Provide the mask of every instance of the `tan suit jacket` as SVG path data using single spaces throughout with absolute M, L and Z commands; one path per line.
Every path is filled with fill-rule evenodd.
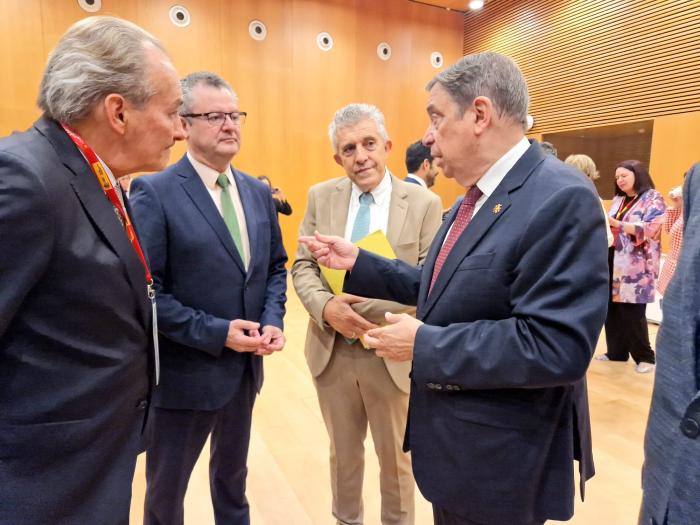
M 421 263 L 427 255 L 431 242 L 441 223 L 441 201 L 437 195 L 419 186 L 402 181 L 391 175 L 392 189 L 387 233 L 387 237 L 396 254 L 397 258 L 414 265 Z M 297 294 L 310 316 L 305 345 L 305 356 L 313 377 L 319 376 L 327 366 L 333 351 L 336 333 L 323 319 L 322 315 L 325 305 L 333 296 L 316 262 L 303 245 L 299 245 L 292 271 L 293 282 Z M 307 208 L 304 219 L 300 227 L 300 235 L 312 235 L 317 229 L 320 233 L 344 236 L 351 193 L 351 180 L 345 176 L 315 185 L 309 189 Z M 397 313 L 406 312 L 413 314 L 416 308 L 389 301 L 373 299 L 353 305 L 353 309 L 369 321 L 378 324 L 383 324 L 385 311 Z M 385 365 L 396 386 L 408 394 L 410 384 L 409 375 L 411 363 L 385 360 Z

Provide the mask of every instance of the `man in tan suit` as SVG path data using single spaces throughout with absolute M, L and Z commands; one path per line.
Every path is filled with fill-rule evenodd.
M 408 401 L 410 362 L 387 361 L 364 348 L 358 338 L 367 330 L 382 324 L 386 311 L 414 313 L 414 308 L 388 301 L 364 299 L 348 295 L 334 296 L 321 274 L 317 263 L 304 247 L 300 245 L 292 271 L 295 290 L 310 315 L 304 354 L 314 379 L 322 414 L 330 437 L 331 482 L 333 495 L 333 514 L 339 525 L 363 524 L 362 486 L 364 467 L 364 441 L 369 423 L 380 465 L 381 519 L 383 525 L 412 525 L 414 521 L 414 485 L 409 456 L 402 451 Z M 337 111 L 329 128 L 336 163 L 343 167 L 347 175 L 315 185 L 310 189 L 306 212 L 299 235 L 311 235 L 316 231 L 343 236 L 353 242 L 377 230 L 384 231 L 398 258 L 415 265 L 423 261 L 441 221 L 441 202 L 437 196 L 417 186 L 400 181 L 386 169 L 386 160 L 392 145 L 385 128 L 383 115 L 376 107 L 365 104 L 351 104 Z

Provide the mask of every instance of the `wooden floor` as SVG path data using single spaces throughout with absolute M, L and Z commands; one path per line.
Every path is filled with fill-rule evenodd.
M 286 322 L 287 346 L 282 352 L 266 358 L 264 389 L 256 402 L 249 460 L 248 494 L 253 525 L 330 525 L 334 523 L 330 511 L 331 500 L 328 461 L 328 439 L 303 353 L 307 315 L 294 293 L 291 281 Z M 634 363 L 607 363 L 593 360 L 588 375 L 592 419 L 594 452 L 597 474 L 587 485 L 586 503 L 577 502 L 576 514 L 569 523 L 577 525 L 627 525 L 635 523 L 641 497 L 640 482 L 643 437 L 654 375 L 634 373 Z M 214 524 L 208 481 L 208 445 L 193 471 L 185 504 L 185 524 L 190 525 Z M 365 525 L 379 525 L 378 466 L 370 436 L 368 439 L 364 489 Z M 144 455 L 139 457 L 133 488 L 131 523 L 141 523 L 145 488 Z M 433 523 L 430 507 L 417 490 L 416 525 L 427 525 Z M 650 338 L 655 341 L 656 327 L 650 324 Z M 596 351 L 604 352 L 604 338 Z

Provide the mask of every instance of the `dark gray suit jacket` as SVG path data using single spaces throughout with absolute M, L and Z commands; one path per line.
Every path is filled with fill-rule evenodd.
M 121 224 L 82 155 L 56 122 L 42 118 L 28 131 L 0 140 L 0 524 L 24 525 L 101 523 L 112 525 L 128 523 L 132 479 L 140 442 L 149 387 L 147 366 L 151 335 L 150 304 L 146 295 L 145 272 Z
M 700 523 L 700 360 L 697 355 L 700 348 L 700 164 L 695 164 L 687 175 L 684 188 L 684 231 L 683 246 L 675 272 L 663 301 L 663 323 L 657 337 L 657 363 L 655 383 L 645 441 L 645 462 L 643 470 L 643 485 L 644 493 L 640 524 L 649 525 L 687 525 Z

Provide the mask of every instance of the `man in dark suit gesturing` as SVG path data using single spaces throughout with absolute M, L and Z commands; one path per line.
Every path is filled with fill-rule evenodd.
M 240 111 L 235 93 L 225 81 L 211 72 L 194 73 L 182 80 L 183 104 L 181 114 L 187 135 L 188 151 L 179 162 L 158 174 L 133 180 L 130 199 L 137 228 L 152 268 L 157 297 L 162 363 L 161 386 L 154 392 L 154 409 L 147 460 L 147 490 L 144 523 L 175 525 L 183 523 L 183 501 L 190 473 L 210 432 L 211 436 L 210 482 L 216 523 L 249 524 L 249 510 L 245 494 L 247 457 L 254 400 L 263 382 L 262 357 L 283 348 L 285 339 L 282 331 L 286 297 L 286 254 L 283 248 L 276 209 L 267 185 L 231 167 L 231 161 L 241 147 L 241 128 L 247 113 Z
M 608 291 L 604 218 L 592 187 L 583 177 L 524 138 L 528 99 L 526 84 L 517 66 L 509 59 L 493 52 L 465 57 L 429 82 L 429 127 L 423 139 L 447 177 L 453 178 L 468 191 L 446 218 L 422 267 L 416 268 L 397 260 L 381 259 L 335 237 L 319 235 L 303 238 L 321 264 L 352 270 L 344 291 L 417 305 L 417 317 L 387 314 L 388 325 L 368 331 L 367 342 L 384 358 L 413 361 L 406 445 L 411 450 L 415 478 L 423 494 L 432 503 L 437 524 L 532 525 L 551 519 L 566 520 L 573 514 L 574 477 L 573 458 L 580 459 L 582 482 L 592 475 L 587 401 L 583 379 L 605 318 Z
M 44 114 L 28 131 L 0 140 L 0 524 L 123 524 L 128 522 L 133 473 L 141 439 L 149 389 L 148 365 L 152 342 L 151 303 L 147 295 L 148 271 L 115 180 L 132 172 L 160 170 L 167 164 L 170 146 L 185 137 L 177 114 L 182 95 L 174 68 L 159 42 L 134 24 L 107 16 L 83 19 L 68 30 L 50 56 L 42 80 L 38 103 Z

